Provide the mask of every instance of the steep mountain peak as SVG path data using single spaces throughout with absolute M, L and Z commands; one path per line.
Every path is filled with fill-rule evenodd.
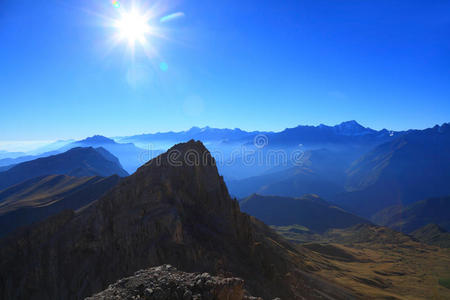
M 346 121 L 339 123 L 341 124 L 335 125 L 338 126 L 346 126 L 355 127 L 364 128 L 363 126 L 359 124 L 356 120 L 348 120 L 350 121 Z
M 198 133 L 202 131 L 202 128 L 201 128 L 197 126 L 194 126 L 192 127 L 188 130 L 183 133 L 187 133 L 192 134 Z
M 203 142 L 191 140 L 185 143 L 176 144 L 166 152 L 151 160 L 135 172 L 130 180 L 131 181 L 146 185 L 152 184 L 155 187 L 160 186 L 164 192 L 167 192 L 173 196 L 178 193 L 180 203 L 196 206 L 199 211 L 205 209 L 209 211 L 213 209 L 218 209 L 217 213 L 228 215 L 232 213 L 235 209 L 236 203 L 230 199 L 227 188 L 222 177 L 218 172 L 214 158 L 202 143 Z M 204 199 L 199 195 L 204 195 Z

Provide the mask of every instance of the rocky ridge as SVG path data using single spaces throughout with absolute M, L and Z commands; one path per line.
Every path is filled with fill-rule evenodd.
M 122 279 L 113 284 L 109 285 L 107 289 L 90 297 L 85 300 L 127 299 L 164 300 L 199 300 L 203 299 L 218 300 L 259 300 L 263 299 L 254 297 L 248 295 L 244 288 L 244 281 L 239 278 L 226 278 L 217 276 L 213 276 L 208 273 L 188 273 L 179 271 L 174 267 L 169 264 L 138 271 L 133 276 Z

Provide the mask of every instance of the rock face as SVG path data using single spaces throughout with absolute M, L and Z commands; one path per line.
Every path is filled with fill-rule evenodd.
M 218 173 L 213 159 L 201 142 L 190 142 L 176 145 L 167 152 L 152 160 L 122 181 L 103 197 L 78 213 L 67 211 L 28 229 L 20 234 L 0 241 L 0 299 L 80 299 L 105 289 L 108 285 L 139 270 L 168 263 L 188 272 L 206 272 L 227 277 L 237 276 L 245 280 L 247 290 L 254 295 L 270 299 L 278 296 L 287 299 L 322 299 L 324 295 L 330 295 L 335 299 L 352 299 L 347 292 L 322 280 L 316 280 L 310 275 L 303 272 L 302 254 L 263 223 L 241 212 L 237 201 L 230 198 L 224 180 Z
M 258 299 L 245 295 L 244 284 L 244 280 L 237 278 L 225 278 L 211 275 L 207 273 L 187 273 L 179 271 L 176 268 L 169 265 L 163 265 L 161 266 L 139 271 L 130 277 L 122 279 L 111 285 L 105 290 L 85 300 L 127 299 L 166 300 L 185 300 L 206 299 L 229 300 Z

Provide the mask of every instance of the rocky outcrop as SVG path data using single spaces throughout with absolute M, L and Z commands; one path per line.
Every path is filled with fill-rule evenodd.
M 326 294 L 335 299 L 352 299 L 347 292 L 323 280 L 317 280 L 311 275 L 301 271 L 304 267 L 302 254 L 263 223 L 241 212 L 236 199 L 231 199 L 223 179 L 218 173 L 214 160 L 201 142 L 190 142 L 176 145 L 167 152 L 152 160 L 125 179 L 103 197 L 80 212 L 65 212 L 2 242 L 0 249 L 0 298 L 9 299 L 80 299 L 105 289 L 111 283 L 148 267 L 169 264 L 188 272 L 205 272 L 226 277 L 239 277 L 244 279 L 246 289 L 253 295 L 271 299 L 277 297 L 288 299 L 322 299 Z
M 199 300 L 203 299 L 218 300 L 262 299 L 246 295 L 244 287 L 244 280 L 237 278 L 228 278 L 213 276 L 207 273 L 188 273 L 179 271 L 174 267 L 169 264 L 138 271 L 133 276 L 122 279 L 111 285 L 105 290 L 85 299 L 89 300 L 124 299 L 167 300 Z

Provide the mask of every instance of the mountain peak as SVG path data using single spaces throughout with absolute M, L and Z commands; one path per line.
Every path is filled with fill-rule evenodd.
M 333 127 L 339 127 L 356 128 L 365 128 L 355 120 L 348 120 L 350 121 L 345 121 Z
M 94 135 L 94 136 L 86 138 L 86 139 L 76 142 L 79 143 L 83 143 L 95 145 L 104 144 L 113 144 L 117 143 L 113 140 L 104 136 L 98 135 Z
M 343 135 L 364 135 L 366 134 L 375 133 L 376 131 L 372 129 L 364 127 L 354 120 L 349 120 L 351 121 L 346 121 L 339 124 L 333 127 L 336 132 L 337 133 Z

